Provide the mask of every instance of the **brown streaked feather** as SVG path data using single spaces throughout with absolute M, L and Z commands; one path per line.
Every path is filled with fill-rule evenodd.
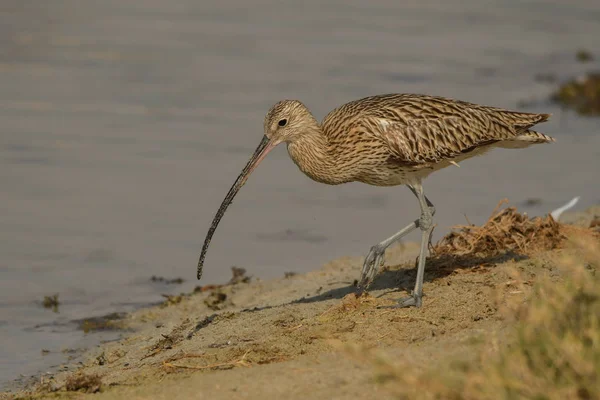
M 527 141 L 537 143 L 547 143 L 553 142 L 557 141 L 553 138 L 549 136 L 542 133 L 531 130 L 527 130 L 526 132 L 522 134 L 517 137 L 518 140 Z
M 549 137 L 530 130 L 532 126 L 547 119 L 550 115 L 518 112 L 441 97 L 416 94 L 389 94 L 368 97 L 346 103 L 333 110 L 319 124 L 311 113 L 299 100 L 284 100 L 274 105 L 265 117 L 265 134 L 287 143 L 288 153 L 300 170 L 313 180 L 332 185 L 356 181 L 379 186 L 391 186 L 419 182 L 433 172 L 475 156 L 483 154 L 494 147 L 521 148 L 533 144 L 553 141 Z M 277 123 L 283 118 L 290 121 L 281 130 Z
M 514 127 L 518 130 L 525 130 L 537 124 L 547 121 L 551 115 L 549 114 L 525 113 L 512 111 L 501 110 L 500 114 L 504 118 L 511 122 Z
M 347 103 L 327 115 L 323 122 L 323 129 L 330 139 L 337 139 L 344 131 L 343 126 L 359 120 L 365 132 L 379 136 L 389 148 L 390 155 L 396 158 L 398 162 L 410 165 L 439 162 L 457 157 L 470 152 L 478 147 L 485 146 L 501 141 L 512 140 L 537 123 L 547 120 L 550 115 L 517 112 L 450 99 L 442 97 L 412 94 L 390 94 L 369 97 Z

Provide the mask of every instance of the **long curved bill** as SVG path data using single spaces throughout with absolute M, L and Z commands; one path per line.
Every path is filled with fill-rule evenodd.
M 213 235 L 220 221 L 228 207 L 232 203 L 234 198 L 246 181 L 249 176 L 269 152 L 275 147 L 277 143 L 271 140 L 265 135 L 252 156 L 230 189 L 218 210 L 213 220 L 206 237 L 204 243 L 200 256 L 197 268 L 197 280 L 201 279 L 205 257 Z

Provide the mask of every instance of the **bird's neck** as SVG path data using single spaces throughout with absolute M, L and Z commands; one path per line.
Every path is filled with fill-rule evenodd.
M 302 172 L 315 181 L 333 185 L 348 182 L 337 174 L 337 168 L 330 146 L 328 139 L 323 132 L 321 127 L 315 122 L 315 126 L 307 127 L 300 137 L 293 141 L 288 143 L 287 147 L 289 155 Z

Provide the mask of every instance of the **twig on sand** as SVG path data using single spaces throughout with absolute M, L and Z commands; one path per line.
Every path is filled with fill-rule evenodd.
M 173 361 L 178 360 L 184 358 L 201 358 L 206 357 L 207 354 L 205 353 L 185 353 L 179 357 L 175 359 L 171 359 L 170 361 Z
M 472 226 L 473 225 L 469 219 L 467 215 L 468 214 L 464 214 L 464 216 L 468 226 Z
M 163 362 L 163 367 L 168 368 L 178 368 L 200 370 L 209 369 L 223 367 L 230 367 L 241 366 L 248 367 L 251 365 L 245 359 L 250 351 L 249 349 L 240 359 L 234 360 L 228 362 L 212 364 L 204 366 L 183 365 L 179 364 L 174 364 L 170 362 Z M 200 357 L 200 355 L 191 355 L 196 357 Z M 185 357 L 180 358 L 186 358 Z
M 301 324 L 297 325 L 293 327 L 287 329 L 288 332 L 291 332 L 296 330 L 302 327 L 303 325 L 304 324 Z
M 409 321 L 406 322 L 420 321 L 425 322 L 431 325 L 438 326 L 439 324 L 429 319 L 422 317 L 414 315 L 410 315 L 404 314 L 406 315 L 399 315 L 395 316 L 390 320 L 393 321 L 397 321 L 405 319 Z
M 391 330 L 379 336 L 377 339 L 379 341 L 388 336 L 394 331 Z
M 339 307 L 339 306 L 340 305 L 336 304 L 327 309 L 316 317 L 319 318 L 332 311 Z

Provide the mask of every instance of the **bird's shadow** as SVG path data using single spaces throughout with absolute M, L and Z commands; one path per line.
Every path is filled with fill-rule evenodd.
M 493 266 L 511 260 L 519 261 L 528 258 L 527 256 L 511 252 L 503 254 L 490 256 L 476 256 L 470 255 L 460 256 L 456 256 L 445 254 L 428 258 L 426 263 L 424 281 L 431 282 L 449 275 L 453 273 L 457 270 L 464 270 L 473 269 L 479 266 Z M 378 295 L 380 297 L 388 293 L 405 291 L 410 293 L 414 286 L 416 278 L 416 260 L 413 268 L 407 267 L 407 264 L 400 265 L 399 268 L 395 268 L 385 267 L 381 269 L 368 289 L 369 292 L 373 292 L 383 290 L 387 291 Z M 356 282 L 347 286 L 332 289 L 314 296 L 303 297 L 290 303 L 292 304 L 318 302 L 333 299 L 340 299 L 349 294 L 357 292 Z

